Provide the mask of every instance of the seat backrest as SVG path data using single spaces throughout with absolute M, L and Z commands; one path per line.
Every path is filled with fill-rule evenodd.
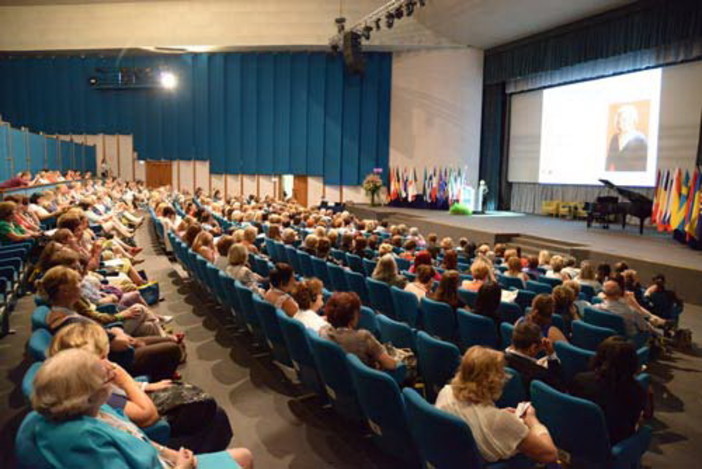
M 15 453 L 18 459 L 18 468 L 23 469 L 51 469 L 53 466 L 42 457 L 35 440 L 36 425 L 44 418 L 36 412 L 32 411 L 24 418 L 15 438 Z
M 348 252 L 345 254 L 346 258 L 346 264 L 355 272 L 365 275 L 364 265 L 361 257 L 355 254 L 349 253 Z
M 590 307 L 584 307 L 584 321 L 590 324 L 615 330 L 619 335 L 626 336 L 626 329 L 624 320 L 621 316 L 605 311 Z
M 369 277 L 366 279 L 371 306 L 378 311 L 383 313 L 392 318 L 396 318 L 390 287 L 387 283 L 373 279 Z
M 476 292 L 462 288 L 458 288 L 458 295 L 459 297 L 468 307 L 472 308 L 475 306 L 475 302 L 477 298 L 477 292 Z
M 252 332 L 260 330 L 261 325 L 254 306 L 253 298 L 255 296 L 251 290 L 243 285 L 239 281 L 235 281 L 235 286 L 242 309 L 243 318 L 247 325 L 248 329 Z
M 571 323 L 572 333 L 572 344 L 587 350 L 595 351 L 600 343 L 610 336 L 617 335 L 615 330 L 592 325 L 580 320 L 576 320 Z
M 453 340 L 456 336 L 457 332 L 456 319 L 456 314 L 451 306 L 445 303 L 436 301 L 425 297 L 420 302 L 420 307 L 422 311 L 422 318 L 425 331 L 432 335 L 439 337 L 444 340 Z
M 257 296 L 253 296 L 253 301 L 254 307 L 259 319 L 260 323 L 268 344 L 272 350 L 275 359 L 281 363 L 288 366 L 292 366 L 287 348 L 278 319 L 275 306 Z
M 584 284 L 580 284 L 580 288 L 581 294 L 585 295 L 585 300 L 588 301 L 596 294 L 594 287 L 590 285 Z
M 517 320 L 523 316 L 523 310 L 518 304 L 514 303 L 501 301 L 498 306 L 497 311 L 500 316 L 501 322 L 507 322 L 513 325 Z
M 563 281 L 559 278 L 542 276 L 541 278 L 540 276 L 539 282 L 547 284 L 551 286 L 552 288 L 556 286 L 562 285 Z
M 314 269 L 311 256 L 307 253 L 303 251 L 298 251 L 298 258 L 300 262 L 301 272 L 303 276 L 309 278 L 314 277 Z
M 514 277 L 505 275 L 498 275 L 498 280 L 499 284 L 505 288 L 513 287 L 519 289 L 523 289 L 525 285 L 522 279 L 518 277 Z
M 508 379 L 505 384 L 500 398 L 496 402 L 496 406 L 499 408 L 507 408 L 509 407 L 516 408 L 519 403 L 529 400 L 524 385 L 523 379 L 519 372 L 506 366 L 505 371 L 508 375 Z
M 295 369 L 302 384 L 312 391 L 319 395 L 325 394 L 318 376 L 317 369 L 309 342 L 308 333 L 305 327 L 300 321 L 290 318 L 281 310 L 277 310 L 276 312 L 282 333 L 286 343 L 288 352 L 294 369 Z
M 520 308 L 524 311 L 530 306 L 537 294 L 530 290 L 525 290 L 521 288 L 517 290 L 517 298 L 514 299 L 514 302 L 518 304 Z
M 357 399 L 356 391 L 351 378 L 345 353 L 340 346 L 333 342 L 325 339 L 310 331 L 308 337 L 314 359 L 321 379 L 324 384 L 324 388 L 335 410 L 341 415 L 348 419 L 355 421 L 363 421 L 364 417 Z
M 242 315 L 242 308 L 241 304 L 235 284 L 236 280 L 223 271 L 220 271 L 219 274 L 221 284 L 227 299 L 227 303 L 229 306 L 237 316 Z
M 311 257 L 312 264 L 313 268 L 314 276 L 318 278 L 322 281 L 325 286 L 331 286 L 331 282 L 326 261 L 322 259 L 315 257 Z
M 368 289 L 365 278 L 362 274 L 353 271 L 345 270 L 344 273 L 345 274 L 350 291 L 352 291 L 358 294 L 361 300 L 364 305 L 369 305 L 370 303 Z
M 368 278 L 372 276 L 376 266 L 377 262 L 364 258 L 363 257 L 362 262 L 365 274 Z
M 512 342 L 512 337 L 514 329 L 514 325 L 503 321 L 500 325 L 500 330 L 501 348 L 504 349 L 510 346 Z
M 380 336 L 379 326 L 377 320 L 378 316 L 372 308 L 365 306 L 361 306 L 359 316 L 358 329 L 365 329 L 369 331 L 377 338 Z
M 46 329 L 48 326 L 47 321 L 47 317 L 50 311 L 49 307 L 45 305 L 36 307 L 31 316 L 31 321 L 32 331 L 41 328 Z
M 52 339 L 52 334 L 46 329 L 41 328 L 34 331 L 31 335 L 28 342 L 27 347 L 29 355 L 36 361 L 44 361 L 47 357 L 47 351 Z
M 293 246 L 287 245 L 285 248 L 286 255 L 288 263 L 292 266 L 295 272 L 302 275 L 302 269 L 297 249 Z
M 419 303 L 417 296 L 413 293 L 399 288 L 393 285 L 390 289 L 395 313 L 397 317 L 397 320 L 408 323 L 412 327 L 418 327 Z
M 552 293 L 552 286 L 546 283 L 529 280 L 526 283 L 526 289 L 531 291 L 537 294 L 543 293 L 548 294 Z
M 478 345 L 494 348 L 498 348 L 498 338 L 494 321 L 490 318 L 472 313 L 462 309 L 457 309 L 457 319 L 460 348 L 465 349 Z
M 428 399 L 433 402 L 441 389 L 454 375 L 460 362 L 460 351 L 456 345 L 432 337 L 424 331 L 418 331 L 416 339 L 417 345 L 417 359 L 419 372 L 424 379 L 425 383 L 425 391 Z
M 559 341 L 554 344 L 554 348 L 561 362 L 563 376 L 566 382 L 572 382 L 575 375 L 588 370 L 591 359 L 595 356 L 595 352 L 581 348 L 564 341 Z
M 42 365 L 44 361 L 37 361 L 30 366 L 25 373 L 22 379 L 22 391 L 25 398 L 29 400 L 31 393 L 33 390 L 33 384 L 34 378 L 39 369 Z
M 327 267 L 332 286 L 335 291 L 349 291 L 349 288 L 343 268 L 337 265 L 332 263 L 328 263 Z
M 425 467 L 446 468 L 478 468 L 483 467 L 483 462 L 480 456 L 469 426 L 461 419 L 438 409 L 425 400 L 414 389 L 404 388 L 403 393 L 411 432 Z
M 568 452 L 576 460 L 583 460 L 594 464 L 598 467 L 606 467 L 610 457 L 610 448 L 607 428 L 602 410 L 595 403 L 559 392 L 541 381 L 535 380 L 531 383 L 531 399 L 540 421 L 547 427 L 557 447 Z
M 398 257 L 396 257 L 395 260 L 399 271 L 408 270 L 410 269 L 411 265 L 411 264 L 410 260 L 404 258 Z
M 369 427 L 373 434 L 374 441 L 379 448 L 385 452 L 409 462 L 416 462 L 417 456 L 413 446 L 408 444 L 412 439 L 407 420 L 404 401 L 397 383 L 386 373 L 372 369 L 363 363 L 356 355 L 346 354 L 348 367 L 357 395 L 358 400 Z
M 376 316 L 376 320 L 378 325 L 380 337 L 382 343 L 391 343 L 394 347 L 401 348 L 409 348 L 416 351 L 416 344 L 415 333 L 406 323 L 395 321 L 384 315 L 381 314 Z

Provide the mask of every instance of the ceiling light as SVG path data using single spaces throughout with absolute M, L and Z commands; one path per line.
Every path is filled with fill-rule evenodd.
M 427 6 L 426 5 L 426 0 L 418 0 L 420 8 L 421 7 Z
M 362 33 L 363 38 L 367 40 L 370 40 L 371 36 L 371 33 L 373 29 L 371 26 L 367 25 L 366 24 L 363 28 Z
M 403 10 L 402 6 L 401 6 L 397 8 L 394 13 L 395 14 L 395 18 L 399 19 L 403 18 L 404 14 L 404 10 Z
M 405 3 L 406 15 L 409 17 L 413 15 L 415 7 L 416 1 L 414 0 L 408 0 L 406 4 Z
M 375 27 L 376 31 L 380 31 L 381 29 L 381 18 L 376 18 L 375 21 Z
M 159 79 L 161 85 L 164 89 L 173 90 L 177 85 L 177 77 L 173 73 L 169 72 L 161 72 Z
M 340 34 L 344 32 L 345 30 L 345 26 L 346 18 L 344 17 L 338 17 L 334 20 L 337 26 L 337 32 Z
M 395 16 L 391 13 L 389 11 L 386 15 L 386 27 L 389 29 L 393 28 Z

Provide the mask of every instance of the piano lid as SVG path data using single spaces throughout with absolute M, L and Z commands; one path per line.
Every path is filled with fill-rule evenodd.
M 608 180 L 604 179 L 599 179 L 599 181 L 609 188 L 616 191 L 623 197 L 628 200 L 632 202 L 636 202 L 652 204 L 653 202 L 651 199 L 644 195 L 627 189 L 621 188 L 614 184 Z

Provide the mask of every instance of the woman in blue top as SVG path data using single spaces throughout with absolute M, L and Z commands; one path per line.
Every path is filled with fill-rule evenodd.
M 49 466 L 59 468 L 92 467 L 106 468 L 153 469 L 167 468 L 188 469 L 201 468 L 224 469 L 253 468 L 252 454 L 246 449 L 242 448 L 194 456 L 193 452 L 182 447 L 177 451 L 162 446 L 148 439 L 136 425 L 105 404 L 110 392 L 110 385 L 115 375 L 111 365 L 86 351 L 77 349 L 62 350 L 44 363 L 34 379 L 34 389 L 31 399 L 33 408 L 39 415 L 31 414 L 27 417 L 33 425 L 23 425 L 18 435 L 18 444 L 31 445 L 35 451 L 26 455 L 21 451 L 20 458 L 32 458 L 35 464 L 37 456 Z

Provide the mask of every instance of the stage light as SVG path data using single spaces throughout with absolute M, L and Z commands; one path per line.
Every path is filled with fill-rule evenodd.
M 340 48 L 339 45 L 340 44 L 335 43 L 331 45 L 331 51 L 333 54 L 337 54 L 338 53 Z
M 376 18 L 375 21 L 375 27 L 376 31 L 380 31 L 381 29 L 381 18 Z
M 392 26 L 393 28 L 395 18 L 393 14 L 389 12 L 386 15 L 386 26 L 388 29 L 392 29 Z
M 337 26 L 337 31 L 340 35 L 341 34 L 345 31 L 345 26 L 346 18 L 344 17 L 338 17 L 334 20 Z
M 396 19 L 402 19 L 404 15 L 404 11 L 402 7 L 403 6 L 401 6 L 397 8 L 394 13 Z
M 415 7 L 416 1 L 414 0 L 408 0 L 405 6 L 406 12 L 407 17 L 411 17 L 413 15 Z
M 427 6 L 426 5 L 426 0 L 418 0 L 420 8 L 421 7 Z
M 371 26 L 367 25 L 363 27 L 362 34 L 363 38 L 367 40 L 370 40 L 371 36 L 371 33 L 373 29 Z
M 177 77 L 173 73 L 169 72 L 161 72 L 159 79 L 162 87 L 169 90 L 174 89 L 177 85 Z

